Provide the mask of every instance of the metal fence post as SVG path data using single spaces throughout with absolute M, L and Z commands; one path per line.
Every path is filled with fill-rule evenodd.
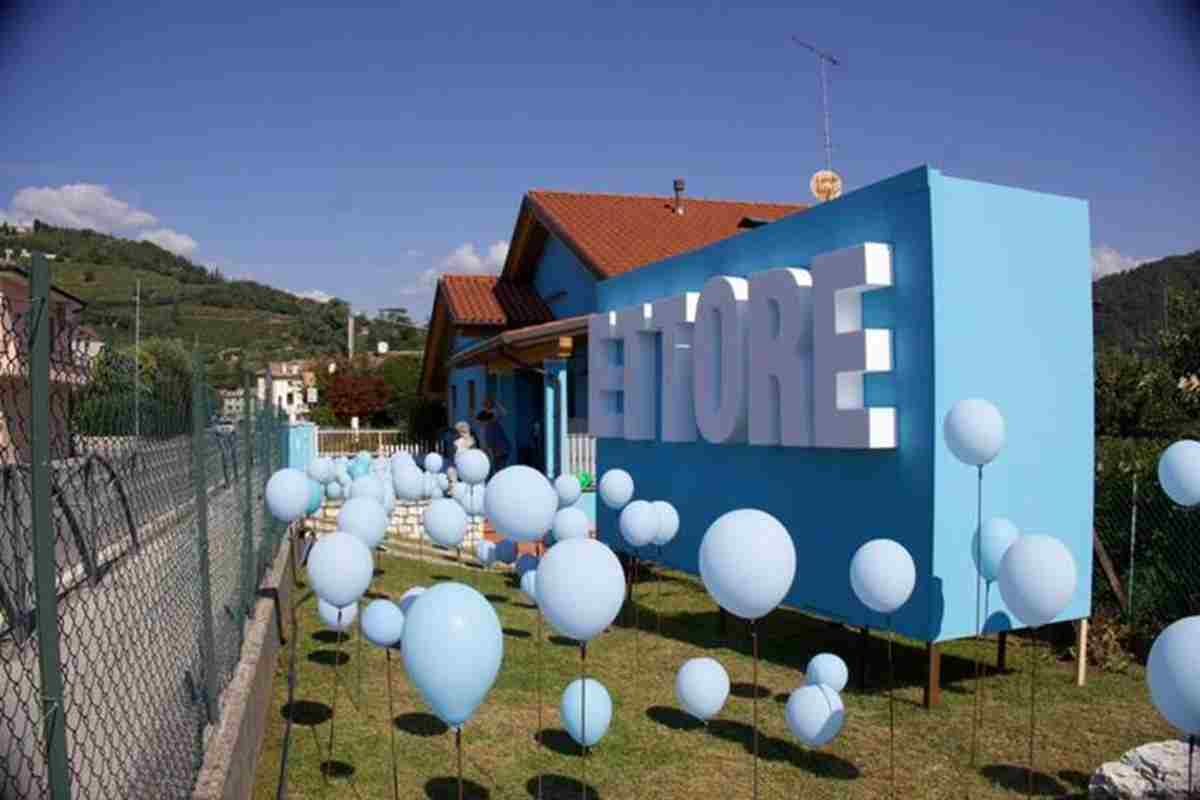
M 1132 484 L 1132 507 L 1130 531 L 1130 562 L 1128 582 L 1128 616 L 1132 621 L 1134 614 L 1134 578 L 1136 555 L 1136 541 L 1137 519 L 1138 487 L 1137 474 L 1134 472 Z
M 68 765 L 66 751 L 64 697 L 60 657 L 56 582 L 57 572 L 55 550 L 56 536 L 51 514 L 50 464 L 50 326 L 51 310 L 49 306 L 50 284 L 49 268 L 43 255 L 37 254 L 34 259 L 30 283 L 28 333 L 30 346 L 32 498 L 32 526 L 36 598 L 36 615 L 42 712 L 51 797 L 55 800 L 68 800 L 70 793 Z
M 251 391 L 251 374 L 246 370 L 243 382 L 243 415 L 242 441 L 244 453 L 244 491 L 243 532 L 241 554 L 241 564 L 243 587 L 242 598 L 246 616 L 252 614 L 254 602 L 253 597 L 255 583 L 253 550 L 254 528 L 254 470 L 255 462 L 251 427 L 254 417 L 254 401 Z
M 216 670 L 216 661 L 207 513 L 206 436 L 207 419 L 205 405 L 205 388 L 202 356 L 198 350 L 193 354 L 192 403 L 193 482 L 195 491 L 198 562 L 202 619 L 200 648 L 204 666 L 205 700 L 208 720 L 215 723 L 218 718 L 218 678 Z

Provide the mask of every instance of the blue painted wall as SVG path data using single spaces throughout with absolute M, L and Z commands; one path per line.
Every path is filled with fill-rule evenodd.
M 541 296 L 548 301 L 556 319 L 560 319 L 590 313 L 596 310 L 596 278 L 557 237 L 550 235 L 534 272 L 534 287 Z M 566 292 L 561 299 L 550 301 L 558 292 Z
M 286 462 L 286 466 L 303 470 L 307 469 L 308 465 L 316 456 L 316 427 L 311 423 L 298 423 L 298 424 L 286 426 L 284 430 Z
M 480 408 L 487 393 L 487 375 L 484 367 L 470 367 L 466 368 L 452 369 L 449 376 L 449 386 L 456 387 L 447 393 L 448 425 L 452 425 L 461 420 L 465 420 L 474 426 L 474 417 Z M 475 385 L 475 411 L 471 411 L 468 406 L 470 397 L 468 384 L 473 381 Z
M 1093 509 L 1093 361 L 1089 211 L 1085 201 L 935 175 L 930 182 L 933 188 L 935 332 L 935 420 L 942 420 L 957 399 L 981 396 L 996 404 L 1006 419 L 1006 445 L 994 461 L 983 469 L 983 516 L 1007 516 L 1024 532 L 1051 534 L 1069 546 L 1077 566 L 1078 582 L 1072 602 L 1059 619 L 1075 619 L 1090 616 Z M 958 463 L 939 440 L 934 463 L 935 495 L 933 573 L 948 598 L 970 596 L 972 602 L 946 603 L 942 631 L 973 630 L 975 579 L 970 549 L 961 545 L 972 536 L 976 514 L 976 470 Z M 1010 624 L 997 588 L 992 586 L 988 608 L 1003 615 L 993 623 L 1001 628 Z
M 639 498 L 672 500 L 681 513 L 681 533 L 663 552 L 669 564 L 695 573 L 702 534 L 719 515 L 739 507 L 757 507 L 776 515 L 794 536 L 798 554 L 796 580 L 784 603 L 852 623 L 880 627 L 885 621 L 861 606 L 849 588 L 848 567 L 853 551 L 870 538 L 891 537 L 906 545 L 917 565 L 918 581 L 912 599 L 892 619 L 897 631 L 922 640 L 942 640 L 974 634 L 975 579 L 969 547 L 974 520 L 970 469 L 954 465 L 941 440 L 941 420 L 951 403 L 963 396 L 990 395 L 1007 416 L 1013 460 L 990 467 L 985 488 L 1013 481 L 999 498 L 1025 493 L 1016 522 L 1027 526 L 1050 525 L 1075 548 L 1082 577 L 1090 575 L 1090 547 L 1076 541 L 1076 532 L 1091 527 L 1091 337 L 1086 206 L 1080 202 L 952 180 L 923 166 L 762 228 L 599 284 L 598 309 L 612 310 L 700 288 L 711 275 L 746 275 L 775 267 L 808 267 L 813 256 L 870 240 L 893 246 L 893 287 L 866 295 L 864 324 L 893 329 L 894 372 L 871 378 L 866 388 L 867 404 L 897 406 L 898 449 L 876 452 L 600 440 L 598 471 L 621 465 L 633 474 Z M 597 514 L 601 538 L 619 548 L 615 513 L 601 505 Z M 1029 472 L 1035 441 L 1055 441 L 1054 456 Z M 1084 583 L 1065 619 L 1086 615 L 1090 584 Z M 1046 429 L 1073 415 L 1064 448 Z M 1029 369 L 1030 351 L 1039 337 L 1056 340 Z M 986 513 L 1004 513 L 1015 505 L 988 502 Z M 1014 327 L 1020 328 L 1015 351 L 1006 349 Z M 985 358 L 971 344 L 990 339 Z M 1059 492 L 1061 475 L 1070 472 L 1067 494 Z M 1014 405 L 1010 399 L 1019 389 L 1030 400 Z M 995 251 L 980 259 L 975 241 Z M 1043 273 L 1059 271 L 1047 284 Z
M 464 336 L 456 333 L 453 335 L 450 353 L 452 355 L 484 340 L 479 337 Z

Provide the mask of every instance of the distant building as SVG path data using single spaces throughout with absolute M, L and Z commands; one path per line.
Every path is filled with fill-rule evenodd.
M 218 395 L 220 399 L 220 416 L 226 418 L 235 420 L 240 419 L 244 416 L 244 390 L 240 388 L 232 390 L 219 390 Z
M 291 423 L 305 419 L 311 406 L 315 405 L 318 401 L 315 373 L 306 361 L 290 361 L 288 362 L 272 362 L 266 371 L 257 377 L 257 396 L 260 403 L 266 403 L 287 413 Z
M 83 325 L 79 330 L 75 346 L 78 348 L 80 353 L 90 362 L 100 355 L 105 346 L 104 340 L 91 328 Z

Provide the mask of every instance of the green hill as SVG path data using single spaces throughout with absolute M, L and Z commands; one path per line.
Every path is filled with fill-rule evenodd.
M 53 284 L 87 302 L 83 320 L 111 345 L 120 346 L 133 342 L 136 284 L 141 281 L 141 336 L 175 338 L 198 343 L 210 356 L 231 349 L 241 349 L 250 364 L 345 352 L 348 306 L 341 300 L 320 303 L 253 281 L 229 281 L 216 269 L 207 269 L 148 242 L 128 240 L 92 231 L 52 227 L 39 222 L 31 234 L 18 236 L 6 226 L 0 226 L 0 254 L 7 248 L 54 253 L 57 258 L 51 263 Z M 387 341 L 392 349 L 422 349 L 424 335 L 403 312 L 390 314 L 388 319 L 369 319 L 356 314 L 356 350 L 373 350 L 377 341 Z
M 1144 264 L 1132 270 L 1103 277 L 1093 284 L 1094 334 L 1097 348 L 1113 346 L 1128 350 L 1134 348 L 1140 340 L 1158 331 L 1169 318 L 1165 314 L 1167 296 L 1177 299 L 1188 293 L 1200 292 L 1200 250 L 1191 253 L 1172 256 Z

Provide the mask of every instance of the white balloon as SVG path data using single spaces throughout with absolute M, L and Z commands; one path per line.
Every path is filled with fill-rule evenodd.
M 652 504 L 644 500 L 636 500 L 631 502 L 622 509 L 619 516 L 619 528 L 623 538 L 631 547 L 639 548 L 652 543 L 660 530 L 660 517 L 658 512 Z
M 414 464 L 404 464 L 393 472 L 393 483 L 396 494 L 400 500 L 408 502 L 417 502 L 424 498 L 425 474 Z
M 425 587 L 415 586 L 405 591 L 398 600 L 397 604 L 401 611 L 406 615 L 410 612 L 411 607 L 425 590 Z
M 358 606 L 357 602 L 340 609 L 318 597 L 318 615 L 325 627 L 339 632 L 348 630 L 352 626 L 357 615 Z
M 1003 446 L 1005 438 L 1005 425 L 1002 415 L 994 405 L 984 399 L 972 398 L 956 402 L 945 417 L 943 431 L 947 445 L 955 457 L 964 464 L 975 466 L 985 465 L 994 459 Z
M 338 529 L 346 532 L 361 540 L 368 548 L 375 549 L 387 535 L 388 517 L 383 506 L 374 497 L 360 496 L 352 498 L 344 503 L 338 514 Z
M 373 498 L 382 505 L 385 496 L 382 484 L 378 478 L 372 475 L 365 475 L 354 480 L 352 485 L 350 494 L 351 498 L 364 497 Z
M 893 613 L 906 603 L 914 590 L 916 578 L 915 564 L 907 550 L 897 542 L 889 539 L 876 539 L 863 544 L 853 556 L 850 567 L 850 581 L 852 590 L 861 602 L 870 609 L 885 615 Z
M 563 508 L 574 505 L 578 500 L 582 493 L 582 488 L 578 479 L 574 475 L 564 474 L 557 477 L 554 482 L 554 486 L 559 498 L 559 507 Z
M 763 511 L 752 509 L 741 509 L 726 513 L 715 521 L 706 532 L 700 545 L 699 570 L 706 589 L 720 606 L 736 616 L 750 620 L 758 619 L 777 607 L 790 589 L 795 576 L 796 560 L 795 547 L 787 530 L 777 519 Z
M 664 501 L 654 501 L 652 504 L 658 514 L 660 522 L 658 532 L 653 541 L 656 546 L 663 546 L 669 543 L 676 535 L 680 526 L 680 518 L 678 512 L 671 503 Z
M 598 489 L 601 500 L 612 509 L 619 510 L 625 506 L 632 498 L 634 493 L 634 485 L 633 480 L 629 473 L 620 469 L 610 469 L 604 473 L 599 482 Z
M 275 472 L 267 482 L 265 493 L 266 504 L 271 515 L 280 522 L 291 523 L 305 516 L 310 498 L 309 479 L 305 472 L 292 468 L 285 468 Z
M 336 475 L 336 471 L 335 466 L 331 459 L 324 457 L 319 457 L 312 460 L 309 464 L 307 470 L 308 476 L 322 485 L 329 483 L 335 479 Z
M 374 565 L 370 550 L 359 539 L 345 532 L 336 531 L 318 539 L 309 552 L 307 563 L 309 582 L 317 596 L 334 606 L 343 608 L 357 601 L 366 591 L 373 575 Z
M 499 534 L 516 541 L 535 541 L 540 539 L 551 529 L 558 506 L 558 496 L 553 487 L 543 474 L 527 466 L 518 465 L 502 469 L 487 483 L 485 493 L 485 505 L 487 517 Z
M 1039 534 L 1021 535 L 1007 550 L 1001 562 L 997 583 L 1003 600 L 1008 609 L 1019 621 L 1028 626 L 1037 627 L 1051 622 L 1066 608 L 1074 594 L 1077 581 L 1077 570 L 1071 553 L 1061 541 L 1053 537 Z
M 426 471 L 432 473 L 440 473 L 443 467 L 443 459 L 441 455 L 436 453 L 428 453 L 425 458 L 424 463 Z
M 619 561 L 609 548 L 597 540 L 588 538 L 560 541 L 548 550 L 538 565 L 537 592 L 540 606 L 550 626 L 562 635 L 583 642 L 589 641 L 610 625 L 619 612 L 625 597 L 625 577 Z
M 433 500 L 423 516 L 423 524 L 426 532 L 433 541 L 445 547 L 456 547 L 461 544 L 467 532 L 468 522 L 466 513 L 458 503 L 450 498 Z
M 488 456 L 480 449 L 473 448 L 460 451 L 455 455 L 455 466 L 461 481 L 469 485 L 476 485 L 486 482 L 490 469 L 490 462 Z
M 838 693 L 831 688 L 821 684 L 810 684 L 795 690 L 789 697 L 785 712 L 787 723 L 792 733 L 806 745 L 812 747 L 820 747 L 832 740 L 840 730 L 844 721 L 844 706 Z
M 1192 440 L 1180 440 L 1169 446 L 1160 457 L 1157 470 L 1159 481 L 1165 493 L 1177 504 L 1188 507 L 1200 504 L 1200 443 Z
M 559 542 L 570 539 L 586 538 L 590 536 L 591 521 L 583 510 L 573 506 L 569 506 L 559 510 L 555 516 L 552 530 L 555 538 Z
M 677 699 L 686 711 L 699 719 L 707 721 L 718 714 L 728 698 L 731 684 L 727 672 L 719 662 L 709 657 L 697 657 L 689 660 L 683 664 L 677 674 L 675 687 Z
M 363 637 L 376 646 L 390 647 L 402 639 L 404 620 L 404 616 L 397 605 L 388 599 L 376 599 L 365 607 L 359 627 Z

